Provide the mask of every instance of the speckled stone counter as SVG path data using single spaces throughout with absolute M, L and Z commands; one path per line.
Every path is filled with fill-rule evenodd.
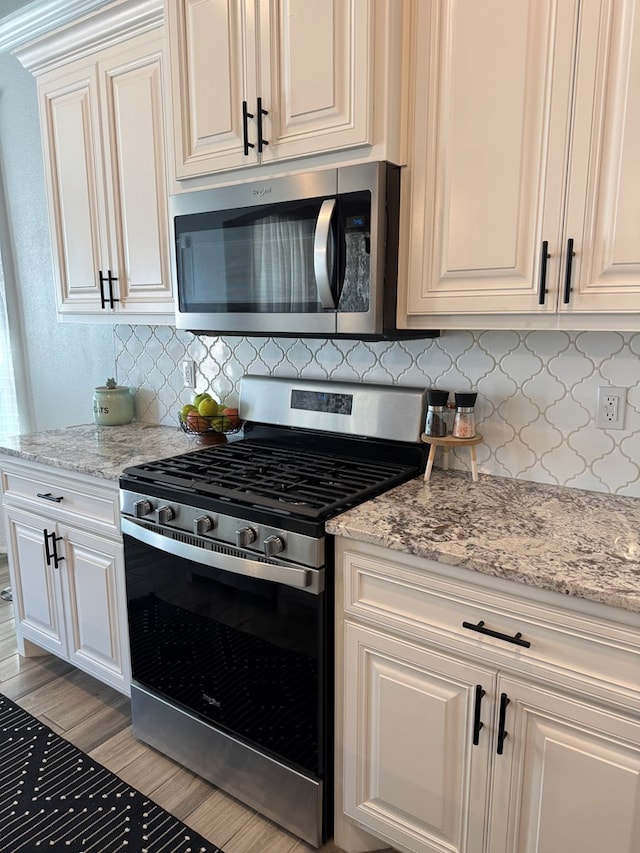
M 328 532 L 411 554 L 640 613 L 640 499 L 623 497 L 483 475 L 477 484 L 464 472 L 435 470 L 427 484 L 420 477 L 327 522 Z M 109 427 L 90 424 L 6 438 L 0 442 L 0 453 L 115 481 L 125 467 L 201 448 L 200 440 L 173 427 L 136 423 Z
M 123 469 L 128 466 L 176 455 L 203 447 L 197 437 L 182 432 L 179 428 L 138 423 L 132 423 L 127 425 L 115 426 L 82 425 L 6 438 L 0 442 L 0 454 L 5 454 L 67 470 L 79 472 L 116 481 Z
M 347 512 L 328 522 L 327 529 L 331 533 L 538 587 L 640 613 L 640 499 L 532 483 L 506 478 L 483 476 L 475 484 L 466 472 L 434 470 L 429 483 L 416 479 Z

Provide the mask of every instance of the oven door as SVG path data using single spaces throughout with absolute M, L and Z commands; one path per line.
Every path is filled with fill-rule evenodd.
M 192 544 L 198 537 L 171 538 L 122 518 L 133 682 L 208 724 L 298 770 L 321 777 L 326 773 L 329 687 L 332 678 L 328 648 L 332 635 L 323 587 L 324 570 L 312 570 L 273 561 L 262 561 L 237 549 L 206 542 L 207 548 Z

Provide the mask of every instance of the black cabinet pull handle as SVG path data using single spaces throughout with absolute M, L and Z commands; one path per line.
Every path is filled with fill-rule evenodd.
M 546 281 L 548 261 L 550 257 L 548 250 L 548 241 L 543 241 L 542 243 L 540 263 L 540 273 L 538 297 L 538 304 L 542 306 L 545 302 L 545 296 L 547 291 L 546 286 Z
M 566 259 L 566 266 L 563 299 L 563 304 L 568 304 L 570 300 L 572 268 L 573 257 L 576 255 L 573 248 L 574 242 L 573 238 L 569 238 L 567 242 Z
M 113 276 L 111 270 L 108 270 L 107 277 L 107 281 L 109 289 L 109 300 L 110 308 L 114 309 L 114 303 L 121 301 L 113 296 L 113 282 L 118 281 L 117 277 Z
M 57 550 L 56 542 L 61 540 L 63 537 L 56 537 L 54 531 L 49 535 L 51 536 L 52 552 L 52 556 L 54 564 L 54 568 L 57 569 L 59 568 L 59 563 L 64 561 L 64 557 L 58 555 Z
M 485 692 L 481 685 L 476 685 L 475 692 L 474 717 L 473 736 L 473 745 L 478 745 L 480 732 L 484 725 L 481 719 L 481 705 L 482 699 L 485 695 Z
M 506 641 L 526 648 L 530 648 L 531 644 L 529 641 L 522 639 L 522 635 L 519 631 L 513 636 L 502 633 L 486 627 L 484 621 L 480 620 L 477 624 L 470 623 L 466 621 L 462 623 L 462 627 L 471 630 L 476 631 L 482 634 Z
M 108 304 L 110 308 L 114 309 L 114 303 L 121 301 L 113 295 L 113 282 L 118 281 L 117 277 L 113 276 L 112 271 L 108 269 L 106 278 L 103 272 L 99 269 L 98 274 L 100 293 L 101 308 L 104 309 Z M 108 297 L 106 297 L 104 287 L 106 281 L 108 288 Z
M 55 496 L 50 493 L 36 493 L 36 497 L 44 499 L 58 503 L 64 500 L 62 496 Z
M 64 557 L 58 555 L 57 551 L 56 542 L 61 540 L 63 537 L 56 537 L 55 530 L 49 533 L 46 528 L 43 531 L 46 563 L 49 567 L 51 564 L 51 560 L 53 560 L 54 568 L 58 569 L 60 562 L 64 561 Z M 49 548 L 49 538 L 51 541 L 51 551 Z
M 46 565 L 49 566 L 51 565 L 51 560 L 53 556 L 49 549 L 49 536 L 53 537 L 56 535 L 53 533 L 49 534 L 46 528 L 43 530 L 45 551 Z
M 268 116 L 268 111 L 264 110 L 262 106 L 262 98 L 258 96 L 257 101 L 258 147 L 258 152 L 262 153 L 264 147 L 269 145 L 269 141 L 263 137 L 263 127 L 262 116 Z
M 504 740 L 508 737 L 508 733 L 505 728 L 507 706 L 511 703 L 506 693 L 502 693 L 500 697 L 499 718 L 497 746 L 497 755 L 503 755 Z
M 254 144 L 250 143 L 248 137 L 248 119 L 253 119 L 255 115 L 248 113 L 248 106 L 246 101 L 242 101 L 243 117 L 243 137 L 244 155 L 249 156 L 249 149 L 255 147 Z
M 104 294 L 104 288 L 105 278 L 102 270 L 98 270 L 98 278 L 100 293 L 101 308 L 103 309 L 106 307 L 107 301 Z

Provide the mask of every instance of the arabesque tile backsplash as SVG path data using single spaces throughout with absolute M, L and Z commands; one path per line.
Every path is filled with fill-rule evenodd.
M 236 402 L 240 377 L 245 373 L 355 381 L 477 391 L 476 423 L 485 440 L 478 448 L 479 469 L 483 473 L 640 497 L 640 334 L 611 332 L 515 331 L 445 331 L 440 338 L 397 342 L 369 342 L 342 340 L 199 336 L 165 327 L 119 325 L 115 329 L 117 381 L 136 389 L 136 417 L 145 422 L 177 425 L 177 411 L 193 395 L 183 384 L 179 361 L 189 357 L 197 363 L 197 390 L 209 390 L 222 401 Z M 603 384 L 628 388 L 624 430 L 602 430 L 595 427 L 597 388 Z M 451 467 L 467 469 L 468 453 L 452 454 Z

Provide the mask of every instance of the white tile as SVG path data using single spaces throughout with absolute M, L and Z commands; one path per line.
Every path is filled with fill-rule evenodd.
M 640 334 L 609 332 L 579 332 L 451 331 L 435 339 L 411 340 L 394 343 L 320 339 L 199 336 L 169 328 L 121 325 L 114 327 L 117 381 L 136 388 L 136 416 L 143 421 L 175 424 L 178 405 L 189 400 L 192 390 L 183 388 L 178 364 L 185 356 L 196 360 L 198 387 L 232 403 L 237 400 L 240 378 L 245 373 L 370 382 L 446 388 L 450 390 L 477 390 L 476 420 L 486 442 L 477 449 L 481 472 L 632 495 L 640 495 Z M 628 388 L 625 431 L 597 430 L 593 424 L 598 386 L 610 384 Z M 464 454 L 452 455 L 451 466 L 467 469 L 468 461 Z

